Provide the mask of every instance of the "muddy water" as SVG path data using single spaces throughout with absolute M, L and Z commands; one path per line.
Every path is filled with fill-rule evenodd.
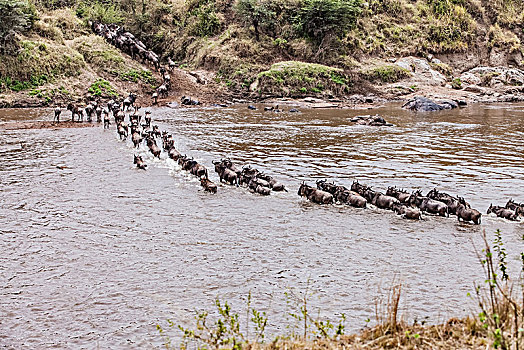
M 390 186 L 428 190 L 434 187 L 463 196 L 484 213 L 491 202 L 502 205 L 511 197 L 524 202 L 524 105 L 472 106 L 462 110 L 430 114 L 412 114 L 392 105 L 375 110 L 397 126 L 380 129 L 350 126 L 350 117 L 371 111 L 319 110 L 284 113 L 249 111 L 245 107 L 193 110 L 157 109 L 152 115 L 157 124 L 175 136 L 177 148 L 211 168 L 211 161 L 228 155 L 240 164 L 250 164 L 278 178 L 288 186 L 290 193 L 275 193 L 268 197 L 255 196 L 245 189 L 221 186 L 217 195 L 202 193 L 197 182 L 162 154 L 162 160 L 153 160 L 143 145 L 139 151 L 150 165 L 146 172 L 137 170 L 132 163 L 134 151 L 129 142 L 120 142 L 113 129 L 91 128 L 54 130 L 0 130 L 0 344 L 15 348 L 149 348 L 162 345 L 154 324 L 170 319 L 177 323 L 188 322 L 197 308 L 210 310 L 217 296 L 240 308 L 251 290 L 256 308 L 268 311 L 273 328 L 286 317 L 286 291 L 312 291 L 310 307 L 332 317 L 345 312 L 349 329 L 358 329 L 374 316 L 374 301 L 395 277 L 403 282 L 403 310 L 410 318 L 435 323 L 452 316 L 468 315 L 474 308 L 467 295 L 475 281 L 482 280 L 473 247 L 481 232 L 501 229 L 514 267 L 516 253 L 523 248 L 524 223 L 511 223 L 486 215 L 481 226 L 458 223 L 455 217 L 447 218 L 428 216 L 422 222 L 408 222 L 389 212 L 371 208 L 363 210 L 338 205 L 321 207 L 300 199 L 296 193 L 299 182 L 328 178 L 349 186 L 354 179 L 383 190 Z M 52 118 L 52 110 L 0 110 L 0 121 Z

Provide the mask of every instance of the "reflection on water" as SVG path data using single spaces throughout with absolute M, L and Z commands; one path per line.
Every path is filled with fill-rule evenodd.
M 349 329 L 359 329 L 374 312 L 374 301 L 379 286 L 387 286 L 395 274 L 404 281 L 404 308 L 410 317 L 437 322 L 451 316 L 467 315 L 473 307 L 466 296 L 480 275 L 472 245 L 483 228 L 489 233 L 501 228 L 510 254 L 522 249 L 523 224 L 486 216 L 481 227 L 458 223 L 456 218 L 427 217 L 422 222 L 408 222 L 389 212 L 375 209 L 360 210 L 343 206 L 318 206 L 300 199 L 296 194 L 299 182 L 327 178 L 348 186 L 355 179 L 383 190 L 390 186 L 428 190 L 434 187 L 464 197 L 484 213 L 490 203 L 502 205 L 511 197 L 524 202 L 523 138 L 524 134 L 524 106 L 476 106 L 434 114 L 412 114 L 392 105 L 371 112 L 380 114 L 397 127 L 373 128 L 351 126 L 351 117 L 371 111 L 319 110 L 284 113 L 249 111 L 244 106 L 224 109 L 154 110 L 153 117 L 161 127 L 174 135 L 177 147 L 212 169 L 212 160 L 228 156 L 240 164 L 250 164 L 274 176 L 290 189 L 289 193 L 274 193 L 268 197 L 255 196 L 242 188 L 220 186 L 217 196 L 201 192 L 198 182 L 170 160 L 154 160 L 143 145 L 139 151 L 150 165 L 145 173 L 134 168 L 132 144 L 118 141 L 116 133 L 97 128 L 50 130 L 0 130 L 0 245 L 1 316 L 0 343 L 9 347 L 54 348 L 113 348 L 150 347 L 162 344 L 153 325 L 168 318 L 180 323 L 190 320 L 194 309 L 210 309 L 216 295 L 239 307 L 250 290 L 258 308 L 268 311 L 275 324 L 286 310 L 284 292 L 290 288 L 303 291 L 308 283 L 315 293 L 310 305 L 321 306 L 323 315 L 347 314 Z M 53 118 L 50 110 L 0 110 L 0 121 Z

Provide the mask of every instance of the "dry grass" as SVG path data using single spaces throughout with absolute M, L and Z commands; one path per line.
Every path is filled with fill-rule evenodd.
M 393 332 L 388 327 L 379 326 L 363 331 L 357 335 L 342 336 L 339 340 L 323 339 L 312 341 L 278 340 L 269 344 L 258 344 L 245 346 L 246 348 L 257 349 L 351 349 L 359 350 L 390 349 L 403 349 L 407 350 L 418 349 L 486 349 L 490 340 L 481 334 L 478 323 L 474 319 L 466 318 L 464 319 L 452 319 L 444 324 L 432 326 L 416 326 L 398 325 L 397 331 Z

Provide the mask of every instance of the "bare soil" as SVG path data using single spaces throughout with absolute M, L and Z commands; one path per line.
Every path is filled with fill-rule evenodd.
M 31 129 L 52 129 L 73 128 L 77 128 L 94 127 L 100 125 L 99 123 L 87 122 L 79 122 L 63 121 L 59 123 L 47 121 L 22 121 L 18 122 L 9 122 L 4 124 L 0 124 L 0 129 L 12 130 Z

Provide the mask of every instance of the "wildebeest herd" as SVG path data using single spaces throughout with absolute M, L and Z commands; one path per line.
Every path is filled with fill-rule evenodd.
M 133 59 L 140 60 L 143 64 L 148 63 L 153 66 L 156 71 L 159 71 L 162 76 L 162 84 L 158 86 L 152 94 L 153 104 L 158 104 L 158 97 L 166 98 L 172 86 L 170 73 L 175 67 L 175 62 L 169 57 L 167 57 L 167 66 L 161 66 L 160 57 L 154 52 L 146 47 L 146 45 L 131 33 L 120 26 L 115 24 L 105 24 L 98 22 L 91 22 L 91 27 L 94 33 L 105 38 L 108 43 L 116 47 L 131 56 Z M 186 103 L 186 99 L 182 99 L 182 104 L 198 104 L 198 101 L 189 99 L 190 103 Z
M 152 125 L 151 111 L 147 110 L 142 115 L 140 106 L 135 105 L 136 96 L 131 94 L 121 102 L 110 100 L 104 108 L 98 102 L 90 109 L 101 110 L 100 116 L 104 119 L 104 129 L 109 129 L 111 124 L 111 116 L 120 140 L 125 141 L 130 136 L 134 147 L 138 149 L 143 142 L 154 157 L 160 159 L 162 150 L 167 153 L 167 157 L 178 163 L 182 169 L 197 177 L 206 192 L 217 193 L 217 185 L 211 181 L 206 167 L 187 155 L 182 155 L 176 148 L 173 136 L 166 131 L 161 131 L 157 125 Z M 233 163 L 229 158 L 213 162 L 220 181 L 226 183 L 237 186 L 246 186 L 254 192 L 263 195 L 268 195 L 273 191 L 287 191 L 284 185 L 272 177 L 249 166 L 239 167 Z M 67 107 L 72 113 L 73 120 L 77 114 L 77 121 L 83 121 L 83 112 L 88 108 L 80 108 L 71 104 Z M 134 163 L 139 169 L 146 170 L 147 165 L 142 156 L 134 154 Z M 60 108 L 57 108 L 54 113 L 60 115 Z M 158 146 L 157 140 L 162 142 L 162 149 Z M 89 117 L 87 121 L 92 121 Z M 96 119 L 100 122 L 101 118 Z M 58 121 L 59 117 L 55 117 Z
M 318 204 L 345 204 L 358 208 L 365 208 L 370 204 L 380 209 L 390 210 L 407 219 L 421 220 L 423 213 L 447 217 L 454 214 L 459 221 L 470 222 L 480 225 L 482 215 L 467 202 L 463 197 L 455 196 L 433 189 L 425 195 L 419 190 L 410 192 L 390 186 L 385 194 L 355 180 L 350 188 L 320 179 L 314 188 L 303 182 L 298 189 L 298 195 Z M 165 131 L 161 131 L 157 125 L 152 125 L 151 111 L 147 110 L 142 117 L 139 106 L 135 105 L 136 96 L 131 94 L 121 102 L 110 100 L 105 108 L 99 103 L 93 102 L 82 110 L 73 105 L 67 106 L 72 113 L 72 118 L 79 114 L 79 120 L 83 120 L 83 111 L 88 117 L 88 121 L 92 121 L 92 113 L 96 114 L 98 123 L 104 118 L 104 129 L 109 128 L 111 123 L 109 117 L 112 116 L 120 139 L 124 142 L 131 134 L 131 140 L 135 148 L 139 148 L 142 143 L 146 144 L 153 157 L 160 159 L 162 150 L 167 153 L 167 157 L 178 163 L 182 169 L 197 177 L 204 190 L 211 193 L 217 193 L 218 187 L 209 177 L 207 168 L 189 156 L 181 154 L 176 148 L 173 136 Z M 213 161 L 214 169 L 218 176 L 220 182 L 234 186 L 245 186 L 255 193 L 268 196 L 273 191 L 287 191 L 285 185 L 268 175 L 250 166 L 239 167 L 229 158 Z M 493 213 L 497 216 L 509 220 L 516 221 L 524 217 L 524 204 L 515 202 L 510 199 L 504 207 L 490 205 L 487 214 Z M 134 161 L 137 167 L 144 170 L 148 167 L 142 156 L 134 154 Z M 55 118 L 59 118 L 60 110 L 58 107 L 55 111 Z M 157 140 L 162 141 L 162 149 L 157 144 Z
M 104 24 L 96 21 L 90 23 L 93 32 L 105 38 L 107 42 L 128 54 L 134 59 L 140 59 L 143 63 L 148 62 L 154 66 L 157 71 L 160 65 L 160 61 L 158 55 L 151 50 L 149 50 L 143 42 L 138 39 L 131 33 L 125 30 L 121 26 L 114 24 Z

